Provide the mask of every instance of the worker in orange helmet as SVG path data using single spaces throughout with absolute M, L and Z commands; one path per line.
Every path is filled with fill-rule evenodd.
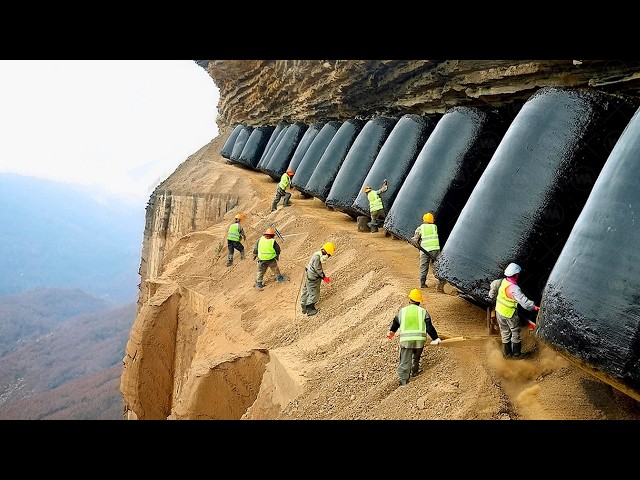
M 385 178 L 380 189 L 374 190 L 369 186 L 365 186 L 362 190 L 366 193 L 369 203 L 369 207 L 371 216 L 371 220 L 367 224 L 370 228 L 371 233 L 375 233 L 378 232 L 378 228 L 383 226 L 386 215 L 382 199 L 380 198 L 380 194 L 386 192 L 388 188 L 387 180 Z
M 287 188 L 291 188 L 291 180 L 294 175 L 294 170 L 289 169 L 284 173 L 283 173 L 276 189 L 275 196 L 271 208 L 271 212 L 277 210 L 277 206 L 281 198 L 284 197 L 283 203 L 283 207 L 291 206 L 289 202 L 291 197 L 291 192 L 286 192 Z
M 305 269 L 305 273 L 302 292 L 300 297 L 302 313 L 310 316 L 315 315 L 318 311 L 316 307 L 320 292 L 320 280 L 330 284 L 330 278 L 325 275 L 323 268 L 323 263 L 335 253 L 335 244 L 332 242 L 325 242 L 320 250 L 313 253 Z
M 428 212 L 423 215 L 423 223 L 417 227 L 410 242 L 420 249 L 419 268 L 419 272 L 420 288 L 427 288 L 426 281 L 430 264 L 434 269 L 434 277 L 435 275 L 435 263 L 440 254 L 441 250 L 437 226 L 435 223 L 433 212 Z M 436 287 L 436 292 L 440 293 L 444 293 L 444 286 L 446 281 L 438 278 L 438 283 Z
M 521 268 L 517 263 L 510 263 L 504 271 L 504 278 L 500 278 L 491 282 L 489 292 L 489 299 L 495 303 L 496 320 L 498 324 L 500 331 L 502 343 L 502 351 L 504 358 L 513 358 L 518 359 L 522 357 L 520 331 L 521 327 L 518 312 L 518 305 L 529 311 L 538 311 L 539 307 L 531 300 L 526 296 L 517 283 Z
M 416 377 L 420 372 L 420 359 L 428 334 L 432 340 L 429 344 L 434 345 L 440 344 L 441 340 L 426 309 L 419 305 L 424 300 L 420 289 L 412 289 L 409 293 L 409 304 L 401 308 L 394 318 L 387 334 L 387 339 L 392 339 L 397 331 L 399 331 L 400 341 L 400 354 L 397 372 L 400 386 L 407 385 L 411 376 Z
M 241 239 L 246 241 L 246 236 L 243 228 L 241 222 L 244 218 L 244 214 L 235 214 L 234 221 L 229 227 L 227 237 L 228 254 L 226 266 L 231 266 L 233 263 L 234 251 L 237 250 L 240 252 L 240 258 L 242 261 L 245 257 L 244 245 L 240 241 Z
M 254 258 L 257 262 L 258 267 L 255 286 L 259 289 L 263 289 L 263 279 L 266 271 L 269 267 L 276 276 L 277 282 L 282 282 L 286 279 L 281 273 L 278 266 L 279 257 L 281 250 L 279 245 L 274 238 L 276 232 L 274 228 L 268 228 L 256 243 L 253 250 Z

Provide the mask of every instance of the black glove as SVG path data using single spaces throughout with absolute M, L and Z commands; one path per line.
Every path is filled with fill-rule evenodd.
M 258 260 L 257 259 L 257 255 L 254 255 L 253 258 L 254 261 Z
M 275 259 L 277 261 L 279 261 L 279 256 L 276 256 Z

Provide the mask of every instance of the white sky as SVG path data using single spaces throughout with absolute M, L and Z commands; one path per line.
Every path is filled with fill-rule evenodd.
M 219 91 L 206 71 L 191 60 L 0 60 L 0 173 L 8 172 L 89 186 L 113 195 L 133 198 L 146 202 L 154 188 L 171 174 L 189 156 L 217 136 L 216 114 Z

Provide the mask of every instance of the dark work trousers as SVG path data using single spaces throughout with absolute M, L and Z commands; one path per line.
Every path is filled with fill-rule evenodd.
M 407 348 L 400 346 L 400 357 L 397 369 L 397 374 L 401 385 L 406 385 L 409 381 L 410 375 L 418 375 L 420 364 L 420 358 L 424 347 L 416 348 Z
M 234 251 L 235 250 L 239 251 L 241 260 L 244 259 L 244 248 L 243 244 L 239 241 L 228 240 L 227 243 L 228 248 L 228 252 L 227 265 L 231 265 L 233 263 Z

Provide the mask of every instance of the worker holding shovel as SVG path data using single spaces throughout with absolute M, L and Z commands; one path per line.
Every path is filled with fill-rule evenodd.
M 420 304 L 424 298 L 420 289 L 412 289 L 409 294 L 409 304 L 398 311 L 391 324 L 386 338 L 391 339 L 399 330 L 400 342 L 400 356 L 397 371 L 400 386 L 407 385 L 409 381 L 410 375 L 416 377 L 420 372 L 420 358 L 428 335 L 432 338 L 431 345 L 438 345 L 441 341 L 429 314 Z

